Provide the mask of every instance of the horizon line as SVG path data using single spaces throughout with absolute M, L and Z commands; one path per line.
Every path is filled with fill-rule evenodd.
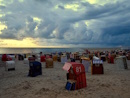
M 38 46 L 36 47 L 0 47 L 1 48 L 119 48 L 130 47 L 128 46 L 123 46 L 125 47 L 121 46 L 110 46 L 104 47 L 106 46 L 102 47 L 104 46 L 96 47 L 83 47 L 71 46 L 72 47 L 64 46 Z

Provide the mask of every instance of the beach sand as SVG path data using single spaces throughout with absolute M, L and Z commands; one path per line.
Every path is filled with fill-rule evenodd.
M 67 91 L 65 88 L 65 86 L 67 81 L 66 76 L 66 70 L 65 72 L 62 68 L 64 64 L 63 64 L 59 62 L 54 62 L 54 68 L 45 68 L 45 63 L 42 63 L 42 75 L 40 75 L 36 77 L 28 77 L 29 67 L 29 65 L 28 64 L 24 64 L 23 61 L 20 61 L 16 60 L 16 70 L 14 71 L 5 71 L 5 68 L 1 66 L 0 69 L 0 98 L 130 98 L 130 60 L 128 61 L 127 62 L 128 66 L 128 70 L 118 69 L 116 64 L 109 64 L 106 62 L 104 62 L 104 74 L 102 75 L 91 75 L 91 69 L 89 66 L 89 71 L 90 72 L 86 73 L 87 86 L 88 87 L 73 91 Z

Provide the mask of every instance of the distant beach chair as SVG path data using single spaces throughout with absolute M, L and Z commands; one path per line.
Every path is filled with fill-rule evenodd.
M 15 61 L 6 61 L 5 69 L 6 71 L 15 70 Z
M 81 57 L 80 60 L 81 63 L 83 64 L 85 68 L 85 72 L 88 72 L 89 66 L 91 66 L 91 63 L 90 59 L 85 57 Z
M 46 58 L 46 68 L 53 68 L 53 59 L 52 58 L 48 58 L 47 60 Z
M 126 61 L 126 56 L 118 56 L 120 57 L 116 57 L 115 61 L 118 68 L 119 69 L 128 69 L 127 60 Z
M 36 61 L 32 62 L 30 62 L 29 65 L 29 71 L 28 76 L 35 77 L 39 75 L 42 75 L 42 66 L 40 62 Z
M 66 55 L 62 55 L 61 58 L 61 63 L 65 64 L 63 63 L 67 62 L 67 56 Z
M 94 74 L 104 74 L 103 61 L 101 60 L 93 60 L 92 63 L 91 68 L 91 72 L 92 76 Z

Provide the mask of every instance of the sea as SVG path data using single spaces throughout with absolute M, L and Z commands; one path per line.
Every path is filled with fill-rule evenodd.
M 90 52 L 95 51 L 109 51 L 117 49 L 120 49 L 118 48 L 0 48 L 0 54 L 19 54 L 34 53 L 38 53 L 42 52 L 43 54 L 61 52 L 82 52 L 86 49 L 88 49 Z
M 55 53 L 58 52 L 56 53 L 61 52 L 75 52 L 84 51 L 84 49 L 82 48 L 0 48 L 0 54 L 20 54 L 33 53 L 40 53 L 41 52 L 45 54 L 50 53 Z

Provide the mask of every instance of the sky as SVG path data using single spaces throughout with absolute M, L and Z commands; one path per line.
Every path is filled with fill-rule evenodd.
M 113 47 L 130 46 L 130 0 L 0 0 L 0 47 Z

